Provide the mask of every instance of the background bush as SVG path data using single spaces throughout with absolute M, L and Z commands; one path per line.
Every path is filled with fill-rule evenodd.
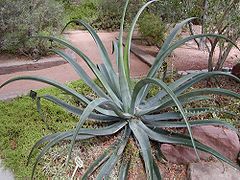
M 147 41 L 148 45 L 155 45 L 159 47 L 161 47 L 162 43 L 163 43 L 166 30 L 165 24 L 163 22 L 160 17 L 159 17 L 154 14 L 149 13 L 145 13 L 139 22 L 139 31 L 143 39 Z
M 100 0 L 99 4 L 98 5 L 98 10 L 99 12 L 98 17 L 96 20 L 93 24 L 94 27 L 98 29 L 109 30 L 114 30 L 119 29 L 121 18 L 121 13 L 123 9 L 124 3 L 124 1 L 120 0 L 112 0 L 110 3 L 110 0 Z
M 68 19 L 69 20 L 78 19 L 82 19 L 91 24 L 98 18 L 99 11 L 98 8 L 99 0 L 83 0 L 79 1 L 61 0 L 60 2 L 64 3 L 65 9 L 65 14 Z
M 48 46 L 47 42 L 34 39 L 28 39 L 28 37 L 35 35 L 48 35 L 55 34 L 60 32 L 63 26 L 63 21 L 62 16 L 64 9 L 62 5 L 54 0 L 38 0 L 34 1 L 30 0 L 1 0 L 0 3 L 0 52 L 18 53 L 22 54 L 35 56 L 42 55 L 46 54 L 46 50 Z
M 65 7 L 65 10 L 69 20 L 78 19 L 82 19 L 93 26 L 95 29 L 102 30 L 106 30 L 113 31 L 118 30 L 120 25 L 120 21 L 122 16 L 121 12 L 123 11 L 125 0 L 58 0 L 59 2 L 64 3 Z M 126 24 L 128 24 L 136 13 L 138 9 L 142 4 L 144 0 L 131 0 L 130 3 L 127 14 L 127 17 Z

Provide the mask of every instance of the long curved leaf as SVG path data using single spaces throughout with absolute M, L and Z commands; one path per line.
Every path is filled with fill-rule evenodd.
M 199 35 L 194 35 L 190 36 L 178 41 L 166 49 L 162 48 L 157 56 L 155 61 L 151 69 L 150 69 L 148 74 L 147 77 L 154 77 L 156 75 L 157 71 L 164 61 L 165 58 L 175 49 L 180 46 L 186 42 L 187 42 L 193 39 L 204 37 L 211 37 L 220 38 L 230 42 L 231 43 L 240 51 L 240 49 L 231 39 L 224 37 L 226 36 L 215 34 L 201 34 Z M 138 100 L 139 104 L 146 95 L 147 86 L 141 93 L 142 94 L 141 98 Z M 155 63 L 156 61 L 156 65 Z
M 90 101 L 82 95 L 79 93 L 78 93 L 72 89 L 71 89 L 68 87 L 53 80 L 48 79 L 43 77 L 31 76 L 21 76 L 17 77 L 10 79 L 2 84 L 1 84 L 0 88 L 1 88 L 12 82 L 22 80 L 30 80 L 42 82 L 53 86 L 64 91 L 64 92 L 68 92 L 67 93 L 72 95 L 78 99 L 82 102 L 86 104 L 88 104 Z
M 144 161 L 147 177 L 147 179 L 151 180 L 155 179 L 154 173 L 155 175 L 161 173 L 157 172 L 160 170 L 155 168 L 154 169 L 154 164 L 152 155 L 151 151 L 151 147 L 148 135 L 146 134 L 142 128 L 138 128 L 140 127 L 136 125 L 138 121 L 136 121 L 133 120 L 129 122 L 129 125 L 132 131 L 141 148 L 142 156 Z
M 168 85 L 170 89 L 171 88 L 174 92 L 176 88 L 185 83 L 191 79 L 198 74 L 200 73 L 191 73 L 193 74 L 189 74 L 182 77 L 172 83 Z M 167 95 L 168 94 L 164 91 L 161 91 L 157 93 L 158 94 L 154 96 L 149 98 L 142 106 L 147 106 L 152 107 L 150 106 L 156 105 L 154 104 L 163 98 L 163 97 Z
M 71 156 L 72 150 L 75 143 L 76 138 L 78 134 L 79 133 L 82 126 L 86 121 L 89 117 L 93 110 L 97 108 L 99 105 L 103 104 L 107 104 L 112 107 L 111 108 L 115 110 L 117 115 L 120 117 L 128 119 L 126 118 L 129 118 L 124 115 L 118 108 L 117 106 L 110 101 L 104 98 L 100 98 L 95 100 L 91 102 L 90 102 L 83 112 L 78 123 L 77 124 L 74 135 L 73 135 L 71 143 L 69 150 L 67 164 Z
M 76 139 L 80 140 L 81 139 L 88 139 L 97 136 L 103 136 L 110 135 L 114 134 L 123 128 L 127 123 L 125 122 L 120 122 L 101 128 L 96 129 L 82 128 L 80 129 L 80 133 L 78 133 Z M 50 142 L 57 137 L 61 136 L 65 137 L 60 140 L 66 139 L 65 140 L 71 139 L 71 138 L 74 134 L 74 130 L 70 130 L 72 131 L 63 132 L 59 132 L 54 134 L 48 135 L 44 137 L 35 143 L 28 157 L 28 163 L 26 164 L 29 164 L 29 162 L 32 156 L 33 151 L 43 145 L 48 142 Z
M 235 80 L 239 83 L 240 83 L 240 79 L 237 77 L 229 73 L 221 72 L 210 72 L 208 73 L 204 73 L 197 76 L 192 79 L 186 83 L 181 86 L 177 87 L 175 92 L 177 93 L 175 94 L 180 94 L 190 87 L 198 82 L 200 82 L 200 81 L 205 79 L 208 78 L 220 75 L 223 76 L 229 77 Z
M 197 100 L 201 100 L 201 97 L 204 95 L 222 95 L 232 97 L 238 99 L 240 99 L 240 95 L 239 94 L 232 91 L 226 89 L 216 88 L 201 88 L 203 89 L 194 90 L 190 92 L 183 94 L 179 96 L 178 97 L 180 101 L 185 103 Z M 174 105 L 174 103 L 170 98 L 167 102 L 166 100 L 163 104 L 162 103 L 160 109 L 163 108 L 168 107 Z M 200 99 L 197 98 L 200 97 Z M 154 109 L 157 110 L 157 108 Z
M 239 132 L 235 127 L 223 120 L 219 119 L 202 119 L 204 120 L 199 120 L 189 121 L 189 125 L 190 123 L 191 127 L 198 126 L 202 126 L 213 125 L 222 126 L 230 129 L 235 131 L 235 132 L 239 134 Z M 165 128 L 163 127 L 172 128 L 186 128 L 186 126 L 185 122 L 179 121 L 160 121 L 156 122 L 151 122 L 147 123 L 147 126 L 152 127 Z
M 124 22 L 128 5 L 129 1 L 130 0 L 126 0 L 126 1 L 122 17 L 121 22 L 119 35 L 118 42 L 118 63 L 118 70 L 119 76 L 120 90 L 123 103 L 123 107 L 125 112 L 129 112 L 129 100 L 131 99 L 130 90 L 130 76 L 128 76 L 124 65 L 123 52 L 123 36 Z
M 106 80 L 98 69 L 96 65 L 81 51 L 77 48 L 72 45 L 68 42 L 59 38 L 50 36 L 36 36 L 35 38 L 49 39 L 49 40 L 57 42 L 62 45 L 69 48 L 70 49 L 80 56 L 86 63 L 88 66 L 103 85 L 104 87 L 107 91 L 109 95 L 120 108 L 122 107 L 122 103 L 118 98 L 115 93 L 114 93 L 110 84 L 108 84 Z
M 129 168 L 130 166 L 130 162 L 132 161 L 128 161 L 128 162 L 124 160 L 123 160 L 121 164 L 121 166 L 119 172 L 118 179 L 121 180 L 127 180 Z
M 179 101 L 177 97 L 173 92 L 165 83 L 160 80 L 151 78 L 146 78 L 142 80 L 141 80 L 136 84 L 134 89 L 133 94 L 131 105 L 131 112 L 133 112 L 134 114 L 135 108 L 135 101 L 141 89 L 145 87 L 147 85 L 151 84 L 155 84 L 158 86 L 159 86 L 167 92 L 172 99 L 173 101 L 176 105 L 179 111 L 180 111 L 185 122 L 190 136 L 191 138 L 192 143 L 197 157 L 199 160 L 199 156 L 196 149 L 194 141 L 192 134 L 191 129 L 188 123 L 186 114 L 182 106 L 180 101 Z
M 157 1 L 159 0 L 152 0 L 143 5 L 134 18 L 130 27 L 130 29 L 128 33 L 128 36 L 126 41 L 126 45 L 124 49 L 124 66 L 126 71 L 126 75 L 128 76 L 130 76 L 130 71 L 129 73 L 130 67 L 130 61 L 129 63 L 130 55 L 131 43 L 134 29 L 139 18 L 142 13 L 146 8 L 148 6 L 152 3 Z M 129 78 L 131 77 L 127 77 Z
M 83 112 L 83 110 L 79 108 L 73 106 L 63 101 L 62 100 L 50 95 L 42 95 L 44 96 L 39 96 L 39 98 L 42 98 L 55 104 L 61 107 L 74 114 L 78 116 L 81 116 Z M 110 122 L 121 121 L 124 120 L 116 116 L 105 115 L 101 114 L 91 113 L 89 117 L 91 119 L 103 121 Z
M 157 142 L 174 144 L 185 145 L 183 146 L 193 147 L 192 145 L 191 138 L 185 135 L 178 134 L 174 133 L 170 134 L 164 134 L 158 133 L 150 129 L 142 123 L 139 120 L 138 124 L 148 135 L 151 139 L 157 141 Z M 195 140 L 197 149 L 211 154 L 221 160 L 227 163 L 235 168 L 240 169 L 240 167 L 239 167 L 236 165 L 229 159 L 225 157 L 213 149 Z
M 116 141 L 107 148 L 107 150 L 105 150 L 103 154 L 98 158 L 88 167 L 87 171 L 83 174 L 82 178 L 83 180 L 87 180 L 90 175 L 97 169 L 105 162 L 107 161 L 112 154 L 115 149 L 116 149 L 118 144 L 119 144 L 119 139 Z
M 2 84 L 0 87 L 0 89 L 6 85 L 15 81 L 24 80 L 30 80 L 42 82 L 53 86 L 75 97 L 82 102 L 86 104 L 86 105 L 90 103 L 90 101 L 84 96 L 70 88 L 64 85 L 57 82 L 43 77 L 29 76 L 19 76 L 21 77 L 17 77 L 10 79 Z M 96 110 L 103 114 L 108 115 L 115 116 L 115 113 L 113 113 L 110 111 L 105 110 L 101 108 L 97 108 Z
M 201 89 L 194 90 L 192 91 L 178 96 L 178 99 L 184 104 L 192 101 L 203 100 L 207 99 L 208 98 L 202 95 L 212 95 L 210 94 L 217 95 L 222 95 L 232 97 L 238 99 L 240 99 L 240 94 L 234 92 L 226 89 L 220 88 L 203 88 Z M 166 100 L 160 104 L 155 106 L 151 106 L 151 107 L 147 109 L 146 106 L 143 112 L 145 113 L 149 113 L 154 112 L 167 107 L 174 105 L 175 103 L 172 99 L 168 98 L 167 102 Z
M 150 69 L 147 75 L 147 77 L 154 77 L 156 74 L 159 68 L 160 68 L 164 61 L 163 55 L 164 55 L 171 44 L 172 42 L 175 38 L 184 25 L 185 25 L 194 19 L 196 19 L 195 17 L 191 17 L 177 24 L 176 25 L 171 31 L 169 35 L 164 42 L 162 46 L 155 59 L 153 64 Z M 149 86 L 145 86 L 141 91 L 140 94 L 139 98 L 138 98 L 136 103 L 137 105 L 141 104 L 142 100 L 144 99 L 147 94 L 146 93 L 148 90 Z
M 154 159 L 153 157 L 153 166 L 154 170 L 153 179 L 157 180 L 161 180 L 162 178 L 157 164 Z
M 212 77 L 219 76 L 224 76 L 229 77 L 237 81 L 238 82 L 240 82 L 240 79 L 233 75 L 229 73 L 217 71 L 213 72 L 205 72 L 190 74 L 185 76 L 174 82 L 169 85 L 169 89 L 170 88 L 178 95 L 180 94 L 189 88 L 193 85 L 201 81 L 202 80 Z M 165 92 L 161 91 L 155 96 L 149 99 L 143 106 L 144 109 L 146 109 L 150 107 L 155 106 L 166 94 Z
M 174 120 L 178 120 L 182 119 L 182 116 L 180 112 L 165 112 L 160 114 L 144 115 L 142 117 L 142 121 L 146 123 L 151 122 L 163 121 Z M 206 107 L 204 108 L 199 108 L 187 109 L 185 110 L 187 117 L 190 117 L 199 115 L 209 113 L 219 113 L 219 112 L 234 116 L 238 115 L 237 114 L 233 112 L 224 110 L 219 108 L 212 108 Z
M 97 66 L 102 74 L 106 80 L 108 84 L 109 84 L 113 83 L 111 81 L 111 75 L 108 75 L 107 69 L 105 65 L 104 64 L 101 64 L 97 65 Z M 116 88 L 115 86 L 111 86 L 113 91 L 119 99 L 123 99 L 121 98 L 120 87 Z M 119 82 L 117 82 L 118 84 L 119 87 Z
M 37 165 L 41 159 L 51 147 L 52 147 L 56 144 L 60 142 L 62 140 L 68 137 L 70 135 L 67 133 L 62 133 L 60 134 L 55 137 L 45 146 L 44 147 L 41 151 L 39 155 L 37 157 L 34 163 L 32 171 L 31 179 L 35 178 L 34 177 L 35 172 Z
M 124 151 L 125 148 L 129 138 L 131 132 L 129 128 L 127 128 L 126 127 L 125 132 L 119 143 L 118 147 L 116 149 L 107 161 L 103 166 L 100 171 L 97 177 L 95 178 L 98 180 L 107 179 L 112 170 L 121 156 Z
M 64 28 L 63 31 L 69 24 L 74 23 L 79 25 L 83 25 L 91 35 L 93 38 L 98 47 L 99 50 L 104 64 L 105 65 L 109 75 L 111 79 L 111 83 L 118 87 L 117 85 L 118 83 L 117 76 L 113 68 L 109 57 L 106 49 L 104 45 L 99 37 L 93 28 L 88 24 L 82 20 L 73 20 L 69 22 L 68 22 Z M 120 90 L 119 88 L 118 90 Z
M 142 110 L 141 111 L 139 114 L 150 114 L 159 112 L 161 110 L 165 109 L 169 107 L 175 106 L 175 102 L 170 98 L 167 98 L 163 100 L 157 105 L 147 109 L 146 108 L 144 109 L 141 107 Z M 188 103 L 199 101 L 208 100 L 214 99 L 208 96 L 199 95 L 193 96 L 188 97 L 190 98 L 185 98 L 185 96 L 184 95 L 180 95 L 179 97 L 178 95 L 178 100 L 181 102 L 182 106 Z
M 59 50 L 52 49 L 51 51 L 60 56 L 70 64 L 74 69 L 80 77 L 94 92 L 101 97 L 108 98 L 108 97 L 99 86 L 94 83 L 94 82 L 87 74 L 79 64 L 64 52 Z
M 89 166 L 87 170 L 82 177 L 83 180 L 87 180 L 90 175 L 100 166 L 106 161 L 108 160 L 111 154 L 110 150 L 106 150 L 101 156 L 96 159 L 98 160 L 96 160 Z
M 45 143 L 50 141 L 62 133 L 60 132 L 57 133 L 45 136 L 41 139 L 36 142 L 32 148 L 28 156 L 27 166 L 30 162 L 30 160 L 32 156 L 34 150 L 36 149 L 43 144 L 45 144 Z

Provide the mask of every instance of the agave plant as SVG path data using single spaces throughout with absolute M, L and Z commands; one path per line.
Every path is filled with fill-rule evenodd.
M 235 98 L 240 99 L 240 95 L 232 91 L 219 88 L 205 88 L 189 91 L 189 87 L 202 80 L 218 76 L 226 76 L 234 79 L 240 83 L 240 79 L 228 73 L 222 72 L 204 72 L 186 75 L 182 77 L 174 82 L 167 84 L 160 79 L 154 78 L 168 55 L 175 49 L 186 42 L 195 38 L 208 37 L 222 38 L 231 42 L 230 40 L 222 36 L 213 34 L 197 35 L 193 35 L 180 40 L 175 41 L 175 37 L 182 27 L 194 18 L 187 19 L 179 23 L 173 28 L 156 57 L 153 65 L 150 69 L 146 77 L 140 80 L 136 84 L 131 81 L 130 74 L 130 48 L 134 28 L 139 17 L 145 8 L 156 0 L 150 1 L 143 5 L 135 17 L 129 30 L 125 47 L 122 44 L 123 39 L 124 21 L 129 0 L 127 0 L 124 10 L 118 39 L 114 43 L 114 52 L 116 56 L 117 68 L 117 72 L 115 71 L 105 48 L 102 42 L 94 29 L 82 20 L 74 20 L 66 24 L 75 23 L 84 26 L 91 35 L 99 49 L 103 63 L 99 65 L 94 64 L 85 54 L 68 42 L 59 38 L 42 36 L 63 46 L 70 49 L 82 58 L 95 75 L 101 84 L 102 89 L 89 77 L 81 66 L 71 57 L 63 51 L 55 49 L 50 50 L 65 59 L 79 75 L 82 80 L 95 92 L 98 98 L 92 99 L 86 97 L 67 86 L 46 78 L 29 76 L 17 77 L 9 80 L 0 86 L 0 88 L 14 81 L 21 80 L 31 80 L 38 81 L 52 85 L 71 95 L 79 101 L 85 104 L 85 108 L 76 107 L 67 103 L 56 97 L 49 95 L 37 96 L 38 107 L 40 107 L 40 100 L 44 99 L 64 108 L 75 115 L 79 116 L 79 121 L 74 129 L 64 132 L 58 132 L 44 137 L 35 144 L 30 153 L 28 163 L 33 155 L 33 151 L 41 146 L 42 148 L 36 159 L 33 168 L 32 177 L 33 179 L 36 167 L 39 161 L 50 148 L 63 140 L 70 140 L 68 159 L 71 157 L 71 153 L 75 142 L 84 139 L 88 139 L 100 136 L 110 136 L 114 134 L 119 133 L 121 137 L 106 151 L 96 160 L 91 164 L 81 179 L 87 179 L 94 171 L 99 170 L 96 179 L 101 180 L 107 178 L 113 169 L 117 162 L 121 160 L 125 152 L 124 150 L 129 142 L 129 138 L 133 138 L 140 149 L 143 160 L 146 173 L 148 179 L 161 179 L 160 172 L 151 151 L 151 142 L 164 143 L 187 146 L 193 148 L 199 160 L 198 150 L 209 153 L 236 168 L 239 168 L 236 164 L 213 149 L 201 143 L 193 138 L 191 130 L 191 126 L 212 125 L 218 125 L 230 128 L 237 131 L 234 127 L 219 119 L 213 119 L 197 120 L 188 122 L 188 118 L 201 114 L 212 112 L 218 112 L 218 109 L 214 109 L 209 107 L 187 109 L 182 106 L 185 104 L 194 101 L 209 99 L 213 94 L 229 96 Z M 119 179 L 127 179 L 129 163 L 123 160 L 119 173 Z M 83 128 L 85 121 L 103 122 L 107 126 L 96 128 Z M 183 135 L 179 133 L 168 130 L 176 127 L 187 128 L 188 134 Z M 149 98 L 148 96 L 151 85 L 159 87 L 159 92 L 155 95 Z

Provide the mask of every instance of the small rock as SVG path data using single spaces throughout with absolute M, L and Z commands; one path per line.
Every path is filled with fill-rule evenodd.
M 240 63 L 237 63 L 237 64 L 233 66 L 232 70 L 232 74 L 238 77 L 239 79 L 240 77 Z
M 0 159 L 0 179 L 3 180 L 14 180 L 15 179 L 14 176 L 11 171 L 6 169 L 3 167 L 2 168 L 2 163 Z
M 234 161 L 236 161 L 238 157 L 238 154 L 240 150 L 240 146 L 239 139 L 237 135 L 234 131 L 220 127 L 210 126 L 200 126 L 198 127 L 193 127 L 192 130 L 193 135 L 195 139 L 219 152 L 220 153 L 225 156 Z M 187 164 L 192 162 L 196 162 L 197 160 L 194 150 L 190 148 L 184 146 L 180 146 L 176 145 L 176 146 L 168 144 L 162 144 L 161 147 L 161 151 L 168 161 L 178 164 Z M 202 160 L 208 160 L 211 156 L 210 154 L 199 151 L 199 155 Z
M 181 75 L 186 75 L 189 74 L 185 71 L 178 71 L 178 74 Z
M 191 163 L 188 168 L 188 178 L 186 179 L 193 180 L 240 180 L 240 171 L 236 169 L 225 163 L 219 161 L 217 162 L 207 162 Z
M 208 69 L 204 69 L 202 70 L 200 71 L 202 72 L 208 72 Z

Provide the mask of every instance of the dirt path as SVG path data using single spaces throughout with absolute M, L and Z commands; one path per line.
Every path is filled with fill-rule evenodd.
M 205 51 L 198 50 L 196 45 L 192 42 L 190 42 L 190 43 L 174 50 L 172 58 L 172 62 L 174 69 L 176 69 L 180 71 L 189 70 L 198 70 L 207 69 L 208 67 L 208 53 L 209 52 Z M 228 67 L 231 68 L 236 64 L 238 59 L 240 59 L 240 52 L 235 48 L 233 48 L 224 64 L 224 67 Z M 217 49 L 214 55 L 215 61 L 214 61 L 216 64 L 218 57 L 218 51 Z
M 28 75 L 35 76 L 40 76 L 52 79 L 62 83 L 79 79 L 78 75 L 74 72 L 69 64 L 66 64 L 58 66 L 41 70 L 20 72 L 2 75 L 0 75 L 0 84 L 13 77 L 20 76 Z M 91 36 L 87 32 L 83 31 L 75 31 L 67 33 L 67 36 L 74 45 L 75 45 L 87 55 L 94 61 L 94 63 L 98 64 L 102 63 L 100 55 L 96 46 Z M 19 81 L 8 85 L 0 90 L 0 98 L 1 100 L 12 98 L 16 96 L 28 93 L 32 89 L 39 89 L 47 86 L 46 84 L 29 81 Z M 145 75 L 147 72 L 149 67 L 145 64 L 140 61 L 133 55 L 131 55 L 131 75 L 135 77 Z M 99 35 L 108 50 L 109 54 L 111 54 L 112 49 L 112 41 L 117 37 L 118 33 L 114 33 L 100 32 Z M 76 57 L 79 64 L 83 65 L 82 66 L 91 77 L 94 77 L 87 66 L 80 57 Z M 114 57 L 112 54 L 110 57 L 112 61 L 114 61 Z
M 195 43 L 192 41 L 181 47 L 176 49 L 169 60 L 169 64 L 173 70 L 183 71 L 188 70 L 196 70 L 207 69 L 207 63 L 208 53 L 201 51 L 197 49 Z M 45 77 L 64 83 L 75 80 L 80 79 L 77 75 L 72 69 L 69 64 L 66 64 L 54 67 L 40 70 L 12 73 L 10 74 L 0 75 L 0 84 L 13 77 L 27 75 L 37 76 L 41 76 Z M 89 57 L 94 63 L 98 64 L 102 63 L 101 59 L 100 54 L 92 38 L 88 32 L 84 31 L 71 31 L 65 34 L 71 42 Z M 20 81 L 9 85 L 0 90 L 0 99 L 8 99 L 20 95 L 28 93 L 32 89 L 39 89 L 48 85 L 31 81 Z M 146 75 L 149 68 L 146 64 L 140 61 L 136 56 L 132 54 L 131 57 L 131 76 L 136 77 Z M 116 65 L 114 55 L 111 54 L 112 48 L 112 41 L 118 36 L 118 32 L 100 32 L 99 35 L 105 45 L 107 50 L 114 65 Z M 224 65 L 226 67 L 232 67 L 240 57 L 240 53 L 237 49 L 233 49 Z M 80 64 L 93 79 L 93 75 L 87 66 L 80 57 L 75 56 L 69 51 L 67 52 L 72 55 L 77 59 L 75 60 Z M 23 61 L 23 58 L 19 58 L 16 60 L 7 60 L 10 58 L 5 56 L 0 56 L 0 69 L 2 64 L 6 63 L 10 64 L 18 61 Z M 158 49 L 155 47 L 149 47 L 137 45 L 147 53 L 154 55 L 156 55 Z M 214 56 L 217 58 L 217 51 Z
M 208 67 L 208 54 L 207 50 L 203 51 L 199 50 L 196 45 L 194 41 L 189 41 L 191 42 L 188 42 L 184 45 L 174 50 L 171 56 L 168 60 L 168 63 L 171 68 L 178 71 L 194 70 L 198 70 L 207 69 Z M 224 64 L 224 67 L 227 67 L 231 68 L 236 64 L 239 59 L 240 61 L 240 53 L 238 49 L 237 48 L 233 48 Z M 142 50 L 148 54 L 149 54 L 155 57 L 159 51 L 157 47 L 153 46 L 145 46 L 141 45 L 141 41 L 135 39 L 134 43 Z M 216 48 L 216 50 L 214 54 L 214 64 L 218 58 L 219 49 Z M 240 43 L 239 42 L 238 47 L 240 47 Z

